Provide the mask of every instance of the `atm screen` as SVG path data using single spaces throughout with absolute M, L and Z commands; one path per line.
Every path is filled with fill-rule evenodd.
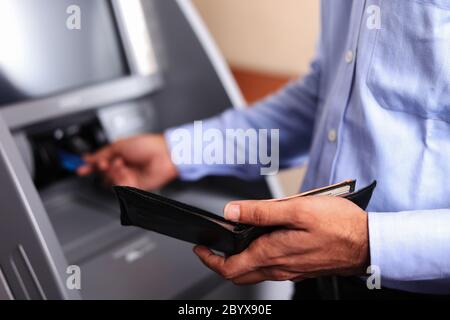
M 129 74 L 110 1 L 103 0 L 0 0 L 0 106 L 48 96 L 122 77 Z

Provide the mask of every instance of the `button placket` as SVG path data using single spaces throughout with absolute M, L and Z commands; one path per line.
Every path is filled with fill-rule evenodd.
M 357 30 L 353 34 L 347 45 L 348 50 L 344 53 L 344 57 L 345 66 L 342 67 L 347 69 L 346 70 L 342 77 L 343 83 L 336 100 L 342 102 L 339 106 L 334 116 L 328 117 L 327 126 L 328 131 L 327 136 L 328 142 L 324 150 L 333 151 L 333 154 L 329 170 L 329 183 L 332 183 L 335 175 L 335 167 L 339 151 L 339 145 L 342 141 L 338 141 L 340 129 L 344 117 L 345 111 L 350 100 L 350 96 L 352 92 L 352 85 L 355 72 L 356 64 L 358 42 L 361 31 L 366 4 L 366 0 L 357 3 L 358 7 L 355 11 L 360 12 L 359 18 L 355 20 L 351 30 Z

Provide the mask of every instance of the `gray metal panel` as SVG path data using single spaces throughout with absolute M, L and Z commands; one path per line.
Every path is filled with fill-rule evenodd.
M 194 33 L 191 26 L 175 0 L 164 1 L 156 0 L 145 0 L 143 4 L 147 15 L 153 18 L 152 29 L 152 35 L 155 40 L 155 49 L 158 56 L 160 68 L 164 83 L 164 89 L 152 95 L 151 99 L 157 110 L 160 123 L 162 129 L 192 121 L 213 116 L 233 106 L 232 102 L 212 64 L 201 43 Z
M 14 296 L 12 294 L 11 290 L 7 281 L 1 268 L 0 269 L 0 300 L 13 300 L 14 298 Z
M 73 178 L 54 185 L 41 192 L 45 207 L 69 263 L 79 266 L 81 271 L 81 287 L 80 294 L 83 299 L 161 299 L 180 298 L 199 299 L 225 282 L 219 278 L 211 280 L 213 273 L 202 265 L 198 258 L 191 252 L 194 245 L 133 227 L 121 227 L 119 219 L 120 213 L 116 201 L 111 194 L 92 184 L 90 179 L 79 179 Z M 230 200 L 229 196 L 223 195 L 221 191 L 198 187 L 172 190 L 169 195 L 179 200 L 187 200 L 191 203 L 219 213 L 226 202 Z
M 77 90 L 73 92 L 44 99 L 30 101 L 2 108 L 0 112 L 10 129 L 16 129 L 27 125 L 31 125 L 39 122 L 73 114 L 107 105 L 140 97 L 145 95 L 161 86 L 161 78 L 157 75 L 144 77 L 138 76 L 132 76 L 117 80 L 97 85 L 84 89 Z
M 41 288 L 47 298 L 79 298 L 77 292 L 64 290 L 64 282 L 66 261 L 60 246 L 45 211 L 28 174 L 10 140 L 8 147 L 1 147 L 2 155 L 7 161 L 0 164 L 0 180 L 6 181 L 1 190 L 0 200 L 10 199 L 9 207 L 4 207 L 10 214 L 0 214 L 0 234 L 4 234 L 10 225 L 18 232 L 3 237 L 8 241 L 0 244 L 0 262 L 12 293 L 17 297 L 39 297 Z M 211 60 L 176 1 L 144 0 L 148 17 L 156 17 L 152 22 L 152 31 L 159 35 L 156 46 L 162 63 L 163 90 L 147 98 L 155 108 L 161 129 L 174 125 L 214 115 L 233 105 L 230 93 L 224 90 L 224 84 Z M 137 254 L 120 248 L 127 244 L 121 240 L 108 248 L 79 261 L 82 271 L 82 296 L 86 298 L 161 298 L 178 297 L 199 298 L 221 282 L 216 279 L 209 284 L 211 272 L 202 266 L 190 250 L 192 246 L 160 235 L 148 234 L 156 244 L 156 249 L 148 250 L 152 246 L 145 244 L 136 253 L 147 252 L 131 266 L 125 262 Z M 236 197 L 235 192 L 227 198 L 206 197 L 203 189 L 195 191 L 190 184 L 186 193 L 178 188 L 165 190 L 173 197 L 219 212 L 226 201 Z M 59 233 L 60 240 L 67 236 L 60 221 L 53 225 Z M 234 181 L 242 187 L 254 191 L 254 185 Z M 3 179 L 2 172 L 13 176 L 17 174 L 21 179 Z M 224 179 L 214 180 L 214 185 L 222 189 Z M 127 253 L 122 259 L 113 259 L 118 251 Z M 152 272 L 147 278 L 155 283 L 149 286 L 145 280 L 150 267 Z M 179 260 L 183 261 L 184 272 L 180 272 Z M 75 262 L 83 255 L 77 253 L 73 255 Z M 0 132 L 3 143 L 4 131 L 9 135 L 5 127 Z M 26 259 L 22 256 L 19 245 L 23 246 Z M 14 255 L 14 268 L 10 262 Z M 110 279 L 121 278 L 115 282 Z
M 136 235 L 127 241 L 117 245 L 110 251 L 105 251 L 91 259 L 80 264 L 83 276 L 82 288 L 81 293 L 84 299 L 172 299 L 176 298 L 193 299 L 201 299 L 204 294 L 213 290 L 224 283 L 223 279 L 210 280 L 214 275 L 212 271 L 206 268 L 192 252 L 192 244 L 181 241 L 151 232 L 137 230 Z M 198 289 L 200 286 L 203 290 Z
M 0 116 L 0 181 L 2 181 L 2 187 L 0 195 L 1 210 L 0 217 L 0 233 L 2 237 L 0 244 L 0 264 L 3 274 L 14 297 L 23 299 L 30 298 L 55 299 L 68 298 L 75 299 L 79 297 L 78 292 L 65 290 L 64 278 L 67 265 L 59 244 L 33 183 L 14 143 L 13 139 L 2 118 Z
M 53 95 L 50 97 L 3 106 L 0 112 L 10 129 L 16 129 L 43 121 L 105 106 L 138 98 L 148 94 L 160 88 L 162 84 L 154 57 L 152 40 L 149 33 L 144 30 L 129 30 L 129 26 L 135 26 L 141 23 L 145 28 L 145 21 L 140 21 L 138 17 L 134 17 L 129 13 L 140 7 L 140 0 L 130 1 L 112 0 L 115 16 L 122 38 L 127 37 L 121 44 L 125 50 L 127 64 L 131 67 L 132 75 L 105 82 L 87 87 Z M 137 67 L 146 65 L 150 66 L 143 71 Z M 146 63 L 143 59 L 151 60 L 151 63 Z M 134 18 L 136 20 L 132 22 L 128 21 Z M 50 43 L 54 40 L 49 38 Z M 35 39 L 38 41 L 43 39 Z

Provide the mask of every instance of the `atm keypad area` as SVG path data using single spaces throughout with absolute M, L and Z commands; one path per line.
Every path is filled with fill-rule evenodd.
M 61 119 L 23 129 L 16 136 L 25 137 L 26 148 L 22 142 L 20 149 L 25 158 L 31 159 L 27 164 L 52 225 L 69 265 L 78 265 L 82 271 L 81 296 L 86 299 L 163 299 L 178 298 L 199 299 L 203 298 L 234 299 L 254 298 L 257 290 L 253 287 L 243 288 L 227 284 L 203 265 L 192 252 L 191 244 L 133 227 L 120 226 L 119 207 L 110 187 L 105 185 L 101 177 L 95 174 L 87 177 L 78 177 L 75 171 L 82 160 L 81 155 L 97 150 L 111 141 L 113 135 L 115 139 L 145 132 L 160 131 L 155 124 L 155 112 L 147 111 L 148 119 L 140 116 L 141 121 L 134 121 L 134 127 L 120 134 L 111 126 L 113 122 L 121 123 L 118 117 L 114 120 L 110 115 L 114 113 L 117 117 L 143 113 L 139 109 L 152 107 L 151 103 L 130 103 L 119 108 L 115 106 L 93 113 Z M 233 178 L 209 177 L 195 183 L 175 182 L 158 192 L 166 196 L 221 214 L 226 203 L 231 200 L 247 198 L 268 197 L 269 193 L 265 184 L 258 182 L 244 182 Z

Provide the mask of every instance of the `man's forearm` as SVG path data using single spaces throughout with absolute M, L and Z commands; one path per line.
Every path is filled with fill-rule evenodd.
M 224 144 L 231 138 L 227 136 L 226 130 L 255 130 L 259 140 L 260 130 L 266 130 L 268 134 L 267 146 L 271 145 L 271 134 L 274 129 L 279 131 L 279 151 L 277 155 L 280 167 L 289 167 L 300 164 L 310 147 L 318 101 L 319 63 L 315 62 L 311 73 L 303 79 L 290 84 L 276 94 L 248 109 L 238 110 L 231 109 L 218 116 L 201 122 L 203 133 L 210 129 L 218 130 L 224 137 L 223 153 L 224 157 L 229 156 Z M 194 180 L 207 175 L 233 175 L 249 179 L 260 177 L 260 165 L 239 164 L 235 165 L 211 163 L 206 165 L 193 161 L 189 164 L 177 164 L 182 179 L 189 180 Z M 191 158 L 203 159 L 204 146 L 204 137 L 195 134 L 194 124 L 190 123 L 178 128 L 169 129 L 164 134 L 172 152 L 174 147 L 180 141 L 172 136 L 178 129 L 182 129 L 192 137 L 191 146 Z M 249 149 L 248 143 L 243 147 Z M 239 146 L 235 149 L 243 148 Z

